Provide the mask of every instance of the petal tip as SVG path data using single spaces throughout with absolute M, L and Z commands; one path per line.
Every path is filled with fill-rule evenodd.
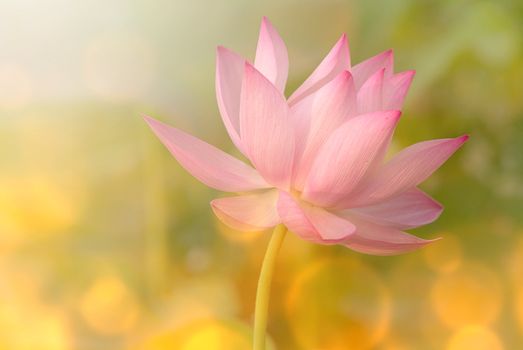
M 340 48 L 347 47 L 348 45 L 348 38 L 346 33 L 343 33 L 340 38 L 339 37 L 338 43 L 340 47 Z
M 386 118 L 390 118 L 393 122 L 397 123 L 401 117 L 402 113 L 401 110 L 391 110 L 386 114 Z
M 159 121 L 147 115 L 143 115 L 142 117 L 147 124 L 153 129 L 159 125 L 163 124 Z
M 268 18 L 267 16 L 262 16 L 261 27 L 264 28 L 272 26 L 272 24 Z
M 434 211 L 430 222 L 433 222 L 437 220 L 441 215 L 444 209 L 444 207 L 442 204 L 435 200 L 433 200 L 432 203 L 435 210 Z
M 345 83 L 353 78 L 352 74 L 348 70 L 344 70 L 340 72 L 334 79 L 337 79 L 339 82 L 344 83 Z
M 468 134 L 464 134 L 466 135 L 463 135 L 459 137 L 458 136 L 458 140 L 462 143 L 466 142 L 470 137 Z
M 443 237 L 435 237 L 437 238 L 429 239 L 425 240 L 425 244 L 423 245 L 427 245 L 433 243 L 434 243 L 443 239 Z

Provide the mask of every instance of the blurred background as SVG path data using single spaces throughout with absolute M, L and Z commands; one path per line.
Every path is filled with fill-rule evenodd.
M 355 1 L 248 1 L 0 0 L 0 349 L 16 350 L 117 349 L 248 349 L 257 276 L 270 233 L 241 233 L 225 228 L 212 214 L 208 202 L 220 194 L 197 182 L 182 169 L 147 128 L 141 117 L 145 113 L 181 128 L 229 152 L 235 153 L 219 117 L 214 94 L 215 47 L 221 44 L 253 59 L 261 16 L 268 16 L 286 41 L 291 63 L 288 92 L 300 85 L 343 32 L 348 33 L 354 64 L 388 48 L 395 49 L 396 70 L 418 70 L 393 145 L 398 148 L 426 139 L 471 134 L 471 140 L 422 187 L 447 207 L 438 222 L 413 232 L 424 237 L 445 237 L 424 250 L 397 257 L 370 257 L 340 247 L 312 245 L 289 234 L 280 253 L 271 302 L 269 331 L 276 349 L 491 350 L 523 348 L 523 3 L 519 1 L 417 1 L 413 0 Z

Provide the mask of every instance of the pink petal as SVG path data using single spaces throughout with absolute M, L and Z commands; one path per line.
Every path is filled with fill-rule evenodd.
M 283 95 L 259 72 L 251 65 L 246 62 L 242 89 L 240 111 L 240 123 L 241 137 L 249 157 L 262 176 L 270 183 L 280 188 L 289 189 L 292 174 L 294 151 L 294 134 L 290 122 L 288 106 Z
M 162 142 L 183 167 L 196 178 L 208 186 L 219 190 L 231 192 L 240 192 L 270 187 L 253 168 L 248 165 L 211 145 L 177 129 L 169 126 L 149 117 L 145 117 L 146 121 Z
M 283 93 L 287 79 L 289 62 L 288 61 L 288 56 L 285 44 L 276 30 L 265 16 L 263 19 L 261 25 L 254 66 Z
M 418 227 L 435 221 L 439 216 L 443 209 L 442 205 L 417 188 L 413 188 L 398 195 L 390 198 L 371 206 L 352 209 L 349 211 L 363 218 L 381 225 L 393 227 L 399 229 L 408 229 Z
M 384 80 L 385 68 L 382 68 L 372 75 L 362 86 L 357 95 L 358 113 L 361 114 L 373 112 L 383 110 L 383 86 Z
M 237 148 L 244 153 L 244 148 L 240 139 L 239 130 L 240 130 L 239 113 L 241 87 L 243 76 L 245 60 L 237 54 L 223 47 L 219 46 L 217 49 L 216 72 L 216 91 L 217 101 L 221 116 L 228 133 Z
M 291 96 L 288 100 L 290 105 L 292 105 L 318 89 L 332 79 L 342 71 L 345 70 L 350 70 L 350 58 L 349 49 L 346 36 L 344 33 L 328 54 L 310 76 L 306 80 Z
M 310 129 L 312 116 L 313 116 L 312 109 L 315 94 L 311 94 L 290 107 L 289 111 L 290 115 L 290 122 L 295 135 L 295 156 L 293 173 L 299 169 L 300 164 L 300 160 L 307 144 L 307 138 L 308 138 Z
M 364 176 L 369 168 L 373 167 L 376 161 L 381 161 L 380 157 L 389 142 L 400 116 L 400 111 L 383 111 L 358 116 L 351 119 L 337 129 L 323 146 L 319 152 L 308 176 L 302 195 L 304 199 L 321 206 L 332 206 L 349 195 Z
M 385 73 L 387 78 L 393 71 L 393 50 L 387 50 L 360 63 L 351 68 L 351 72 L 353 75 L 356 88 L 359 90 L 366 81 L 374 74 L 381 69 L 385 68 Z
M 295 233 L 306 240 L 324 244 L 337 243 L 345 239 L 354 232 L 355 228 L 352 223 L 319 207 L 310 205 L 304 202 L 300 202 L 291 197 L 287 192 L 280 191 L 280 195 L 277 206 L 279 214 L 283 223 L 290 231 Z
M 321 88 L 303 100 L 299 101 L 295 106 L 301 105 L 311 99 L 313 99 L 308 107 L 310 123 L 308 135 L 305 136 L 306 146 L 303 154 L 300 160 L 299 164 L 294 164 L 297 171 L 295 175 L 294 185 L 296 189 L 302 190 L 307 176 L 319 149 L 327 140 L 334 130 L 356 114 L 356 96 L 351 74 L 347 71 L 342 71 L 340 74 Z
M 227 225 L 234 229 L 242 231 L 260 231 L 274 226 L 280 223 L 280 218 L 276 209 L 276 205 L 278 198 L 278 190 L 269 190 L 269 191 L 233 197 L 220 198 L 211 201 L 212 208 L 216 216 Z
M 383 109 L 394 109 L 401 110 L 403 106 L 404 100 L 407 93 L 411 84 L 415 74 L 415 70 L 411 70 L 396 74 L 391 77 L 385 81 L 383 95 Z
M 406 148 L 400 152 L 386 164 L 376 171 L 373 177 L 368 179 L 348 202 L 345 207 L 358 207 L 372 204 L 393 196 L 416 186 L 425 180 L 447 160 L 469 137 L 465 135 L 457 138 L 432 140 L 418 143 Z
M 344 245 L 349 248 L 359 252 L 375 255 L 394 255 L 412 251 L 420 248 L 439 239 L 425 240 L 401 231 L 397 229 L 380 225 L 367 221 L 351 217 L 351 221 L 356 225 L 356 232 L 346 240 L 344 241 Z

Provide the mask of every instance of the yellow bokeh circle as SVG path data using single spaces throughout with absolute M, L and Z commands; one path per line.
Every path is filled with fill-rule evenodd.
M 17 242 L 30 238 L 61 232 L 69 228 L 76 220 L 78 209 L 73 200 L 58 184 L 43 177 L 36 176 L 28 178 L 0 178 L 0 228 L 2 240 Z
M 431 305 L 438 316 L 443 323 L 452 328 L 458 328 L 470 324 L 488 325 L 497 319 L 502 305 L 502 289 L 500 281 L 494 272 L 485 266 L 477 264 L 466 264 L 451 273 L 442 275 L 437 279 L 431 291 Z
M 523 333 L 523 284 L 519 286 L 516 286 L 515 295 L 514 308 L 515 316 L 517 320 L 520 329 Z
M 286 301 L 286 315 L 295 339 L 302 349 L 322 349 L 326 350 L 337 349 L 370 349 L 382 340 L 387 331 L 390 315 L 390 299 L 386 288 L 378 276 L 371 268 L 356 260 L 352 261 L 341 259 L 326 259 L 308 265 L 299 273 L 291 284 Z
M 136 350 L 200 350 L 204 349 L 223 350 L 251 350 L 252 344 L 252 332 L 250 327 L 238 321 L 232 320 L 203 319 L 195 321 L 173 330 L 166 330 L 158 332 L 148 337 L 138 345 L 134 345 L 129 349 Z M 274 349 L 273 342 L 267 338 L 267 350 Z
M 451 338 L 445 350 L 503 350 L 503 346 L 501 341 L 495 333 L 489 329 L 484 327 L 471 325 L 473 326 L 466 326 L 458 330 Z
M 121 334 L 130 330 L 135 326 L 139 319 L 140 313 L 140 306 L 135 296 L 129 288 L 118 278 L 114 276 L 105 276 L 96 279 L 84 294 L 80 301 L 80 312 L 87 324 L 98 333 L 105 334 Z

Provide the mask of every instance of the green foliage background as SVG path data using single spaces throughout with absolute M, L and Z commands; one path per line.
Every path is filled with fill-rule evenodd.
M 261 16 L 268 16 L 286 41 L 291 63 L 288 92 L 298 87 L 344 31 L 348 34 L 354 64 L 388 48 L 395 49 L 396 70 L 417 69 L 393 145 L 395 150 L 420 140 L 470 134 L 470 141 L 422 187 L 447 207 L 439 221 L 415 232 L 424 237 L 441 236 L 445 239 L 426 249 L 403 256 L 382 258 L 363 255 L 338 247 L 312 245 L 290 235 L 282 248 L 272 299 L 269 331 L 278 349 L 515 349 L 523 347 L 523 7 L 522 1 L 416 1 L 412 0 L 356 1 L 102 1 L 0 1 L 0 328 L 0 349 L 248 349 L 257 274 L 269 232 L 252 234 L 230 231 L 217 222 L 207 203 L 221 194 L 205 187 L 185 173 L 148 129 L 140 116 L 147 114 L 174 125 L 237 155 L 222 126 L 214 96 L 215 45 L 222 44 L 252 59 Z

